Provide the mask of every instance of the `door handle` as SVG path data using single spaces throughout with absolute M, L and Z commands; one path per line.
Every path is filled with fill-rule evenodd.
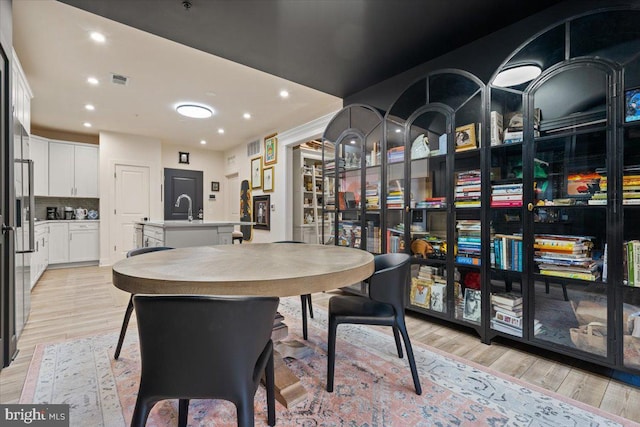
M 5 232 L 13 231 L 14 229 L 14 227 L 5 225 L 3 222 L 1 228 L 3 234 L 7 233 Z

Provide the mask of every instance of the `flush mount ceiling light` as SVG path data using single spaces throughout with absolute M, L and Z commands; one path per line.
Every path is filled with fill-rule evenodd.
M 91 32 L 90 34 L 90 38 L 95 41 L 99 43 L 104 43 L 106 40 L 105 36 L 102 34 L 98 32 Z
M 289 96 L 289 92 L 285 90 L 281 90 L 280 93 L 280 97 L 283 98 L 288 98 Z
M 193 104 L 178 104 L 175 108 L 178 113 L 184 116 L 192 118 L 210 118 L 213 114 L 213 109 L 209 107 L 201 105 Z
M 99 81 L 97 78 L 93 77 L 88 77 L 87 80 L 88 83 L 92 85 L 98 85 Z
M 224 134 L 224 132 L 225 132 L 223 128 L 219 128 L 217 132 L 219 133 L 217 134 Z
M 206 140 L 202 140 L 201 139 L 200 144 L 205 145 L 206 145 L 207 141 L 206 143 Z
M 248 120 L 249 119 L 251 118 L 251 114 L 249 113 L 245 113 L 244 112 L 243 117 Z
M 533 80 L 541 74 L 541 68 L 535 65 L 523 65 L 510 68 L 500 72 L 493 81 L 493 86 L 504 87 L 510 87 Z
M 89 111 L 94 111 L 96 107 L 91 104 L 86 104 L 85 107 L 85 109 Z
M 88 128 L 92 127 L 92 124 L 88 122 L 84 122 L 83 125 L 83 126 Z

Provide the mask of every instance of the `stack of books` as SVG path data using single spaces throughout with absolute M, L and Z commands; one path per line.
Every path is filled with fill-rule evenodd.
M 623 204 L 628 205 L 633 205 L 640 204 L 640 166 L 629 166 L 624 168 L 623 183 Z
M 523 258 L 523 248 L 522 235 L 513 235 L 495 234 L 493 239 L 494 261 L 493 268 L 522 272 Z
M 371 210 L 380 209 L 379 198 L 379 190 L 377 184 L 367 184 L 366 189 L 366 209 Z
M 458 220 L 456 226 L 458 231 L 457 244 L 457 249 L 456 262 L 463 264 L 480 266 L 481 262 L 481 221 L 477 220 Z
M 400 180 L 395 180 L 390 182 L 389 182 L 386 201 L 387 208 L 392 209 L 404 209 L 404 190 Z
M 470 171 L 460 172 L 456 174 L 455 203 L 456 207 L 481 207 L 481 170 L 468 170 Z
M 388 163 L 393 163 L 404 162 L 404 146 L 398 146 L 400 147 L 395 147 L 388 149 L 387 153 L 388 157 L 388 159 L 387 157 Z
M 593 247 L 593 243 L 590 236 L 579 236 L 542 234 L 535 236 L 534 245 L 535 252 L 534 261 L 538 263 L 540 274 L 551 276 L 592 281 L 594 281 L 600 278 L 600 273 L 597 262 L 592 258 L 591 251 Z
M 623 260 L 624 273 L 623 282 L 626 286 L 640 287 L 640 240 L 630 240 L 625 242 L 624 241 Z
M 522 183 L 514 183 L 512 184 L 500 184 L 492 185 L 491 207 L 522 207 Z
M 446 198 L 444 197 L 430 197 L 432 198 L 427 198 L 426 197 L 424 201 L 417 202 L 416 207 L 417 208 L 429 208 L 433 209 L 438 208 L 442 208 L 446 207 Z
M 492 310 L 493 316 L 491 320 L 491 327 L 496 330 L 517 336 L 522 337 L 522 332 L 523 300 L 521 295 L 510 293 L 493 293 L 491 297 Z

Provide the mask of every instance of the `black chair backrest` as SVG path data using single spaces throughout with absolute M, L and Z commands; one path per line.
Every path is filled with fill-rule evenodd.
M 153 390 L 162 389 L 165 383 L 174 396 L 207 396 L 216 395 L 223 399 L 231 391 L 229 385 L 244 381 L 248 386 L 263 372 L 254 372 L 257 360 L 270 340 L 275 316 L 279 301 L 278 297 L 229 297 L 186 295 L 145 295 L 137 294 L 133 298 L 138 324 L 143 376 L 153 382 Z
M 406 305 L 406 285 L 409 281 L 411 269 L 410 256 L 404 253 L 389 253 L 374 256 L 375 270 L 372 276 L 368 279 L 369 287 L 369 297 L 374 300 L 387 303 L 393 305 L 398 310 L 403 309 Z
M 285 241 L 277 241 L 272 243 L 306 243 L 301 241 L 287 240 L 283 240 Z
M 160 246 L 158 247 L 145 247 L 132 249 L 126 253 L 126 258 L 139 255 L 151 252 L 162 251 L 166 250 L 175 249 L 172 247 Z

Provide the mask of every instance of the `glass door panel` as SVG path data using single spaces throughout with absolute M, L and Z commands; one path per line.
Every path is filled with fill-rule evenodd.
M 532 185 L 532 224 L 533 240 L 532 289 L 534 296 L 533 325 L 535 338 L 599 356 L 607 357 L 608 313 L 608 296 L 604 263 L 610 219 L 608 215 L 607 171 L 609 136 L 607 112 L 608 77 L 605 71 L 597 67 L 567 67 L 549 78 L 534 93 L 531 125 L 534 138 L 532 161 L 527 165 L 528 182 Z M 567 102 L 558 103 L 558 90 L 572 90 Z

